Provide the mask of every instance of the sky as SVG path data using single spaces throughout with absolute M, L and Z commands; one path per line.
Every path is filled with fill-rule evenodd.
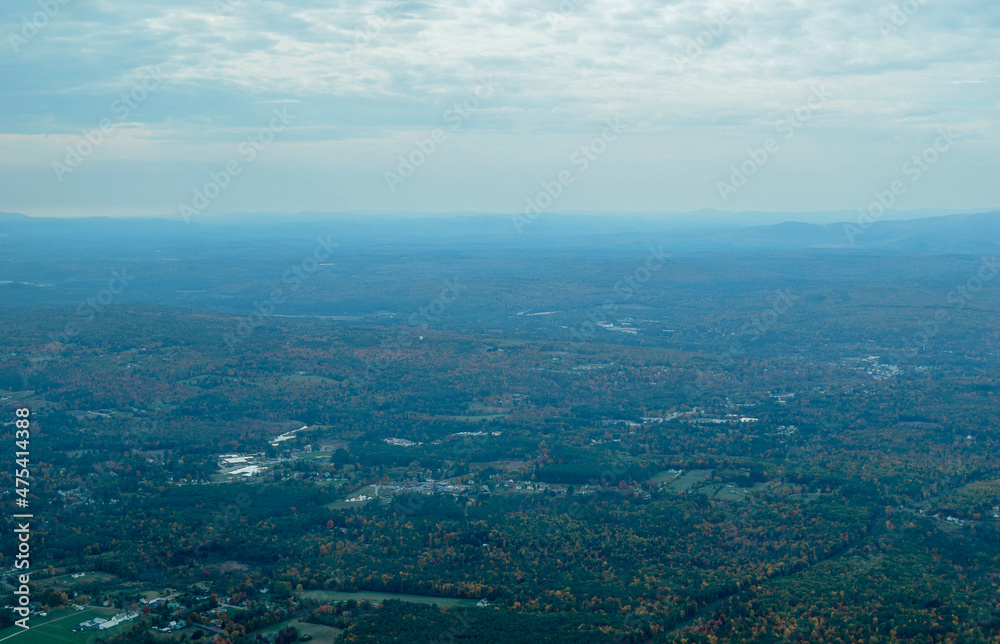
M 538 211 L 651 212 L 717 210 L 811 211 L 868 209 L 877 199 L 893 209 L 994 209 L 1000 206 L 1000 6 L 993 0 L 836 1 L 745 0 L 457 0 L 450 2 L 179 0 L 158 3 L 93 0 L 5 0 L 0 12 L 0 210 L 39 216 L 169 216 L 193 219 L 233 212 L 368 211 L 528 213 Z

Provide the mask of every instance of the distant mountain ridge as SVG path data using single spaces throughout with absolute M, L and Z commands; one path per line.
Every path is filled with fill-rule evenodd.
M 680 220 L 627 214 L 602 216 L 544 213 L 519 230 L 508 215 L 484 214 L 393 217 L 387 214 L 303 213 L 279 219 L 262 215 L 193 222 L 153 218 L 119 219 L 102 217 L 73 219 L 29 217 L 15 213 L 0 213 L 0 232 L 9 243 L 23 243 L 46 254 L 71 255 L 86 248 L 95 254 L 145 249 L 223 247 L 238 256 L 240 246 L 262 246 L 323 236 L 354 246 L 400 246 L 473 250 L 488 244 L 527 249 L 564 246 L 620 248 L 662 246 L 672 251 L 801 251 L 805 250 L 983 254 L 1000 252 L 1000 211 L 866 222 L 858 220 L 820 224 L 797 221 L 751 226 L 719 225 L 724 221 L 738 220 L 738 214 L 728 213 L 721 220 L 706 212 L 702 226 L 693 214 Z
M 704 249 L 787 249 L 858 249 L 900 252 L 927 252 L 988 253 L 1000 251 L 1000 211 L 987 213 L 950 215 L 911 220 L 868 221 L 858 220 L 824 225 L 790 222 L 769 226 L 748 227 L 695 235 L 692 243 Z

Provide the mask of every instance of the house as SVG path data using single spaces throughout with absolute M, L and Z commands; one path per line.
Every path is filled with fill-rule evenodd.
M 106 620 L 99 618 L 95 618 L 89 622 L 84 622 L 78 627 L 82 629 L 95 628 L 99 630 L 105 630 L 116 626 L 127 621 L 134 619 L 139 616 L 138 612 L 131 611 L 127 612 L 123 611 Z M 94 624 L 89 626 L 86 624 Z
M 227 473 L 231 476 L 241 476 L 245 478 L 251 478 L 265 469 L 256 465 L 249 465 L 229 472 Z
M 102 627 L 102 626 L 107 620 L 100 618 L 94 618 L 94 619 L 83 622 L 78 625 L 78 628 L 84 630 L 97 629 Z

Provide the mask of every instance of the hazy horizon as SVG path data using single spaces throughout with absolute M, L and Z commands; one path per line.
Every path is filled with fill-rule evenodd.
M 854 221 L 862 214 L 862 209 L 854 211 L 839 210 L 823 211 L 732 211 L 709 209 L 688 211 L 544 211 L 545 217 L 566 218 L 581 217 L 585 218 L 654 221 L 666 224 L 703 222 L 707 225 L 720 226 L 738 225 L 755 226 L 785 223 L 805 223 L 819 225 Z M 343 211 L 253 212 L 230 212 L 206 213 L 197 220 L 201 223 L 273 223 L 314 221 L 326 218 L 396 218 L 416 220 L 452 219 L 477 217 L 498 218 L 518 217 L 520 213 L 493 211 L 422 211 L 347 210 Z M 937 209 L 887 210 L 878 217 L 876 221 L 904 221 L 961 215 L 1000 214 L 1000 207 L 975 209 Z M 184 221 L 184 217 L 175 213 L 162 213 L 142 215 L 77 214 L 73 215 L 51 215 L 20 212 L 7 212 L 0 210 L 0 215 L 22 216 L 34 219 L 60 219 L 175 220 Z

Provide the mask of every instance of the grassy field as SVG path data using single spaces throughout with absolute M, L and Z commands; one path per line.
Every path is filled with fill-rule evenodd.
M 471 463 L 469 468 L 473 471 L 488 468 L 494 468 L 500 470 L 508 471 L 521 470 L 527 466 L 527 461 L 522 461 L 507 460 L 503 461 L 495 461 L 479 463 Z
M 650 479 L 650 483 L 654 485 L 660 485 L 673 482 L 678 475 L 679 471 L 671 469 L 659 472 Z
M 678 493 L 684 493 L 688 491 L 698 484 L 703 482 L 712 476 L 713 470 L 691 470 L 685 472 L 674 480 L 665 486 L 668 489 Z
M 731 488 L 724 484 L 717 484 L 703 490 L 710 498 L 715 498 L 728 501 L 737 501 L 745 499 L 745 495 L 742 491 L 743 488 Z
M 50 578 L 40 579 L 35 583 L 39 589 L 47 591 L 53 587 L 73 589 L 93 582 L 110 583 L 118 578 L 108 573 L 98 572 L 89 572 L 83 577 L 74 579 L 70 574 L 60 575 Z
M 822 497 L 824 493 L 820 493 L 808 493 L 794 494 L 788 495 L 788 499 L 794 500 L 798 500 L 811 501 L 816 500 Z
M 654 483 L 661 483 L 666 489 L 679 493 L 685 493 L 692 489 L 711 498 L 727 501 L 741 501 L 746 499 L 748 494 L 763 491 L 766 486 L 760 483 L 745 488 L 739 484 L 731 486 L 726 483 L 713 483 L 703 484 L 712 476 L 713 470 L 693 470 L 684 472 L 681 476 L 674 478 L 675 471 L 660 472 L 650 480 Z
M 107 618 L 118 611 L 110 609 L 99 609 L 93 608 L 81 611 L 70 608 L 51 610 L 44 619 L 33 615 L 29 621 L 30 629 L 26 630 L 16 626 L 0 631 L 0 642 L 11 644 L 56 644 L 60 643 L 77 644 L 92 644 L 100 636 L 107 638 L 121 633 L 131 628 L 139 620 L 134 620 L 104 631 L 89 630 L 73 633 L 72 631 L 82 622 L 98 617 Z
M 291 458 L 298 459 L 323 459 L 328 460 L 333 456 L 333 452 L 328 451 L 324 452 L 320 451 L 306 453 L 306 452 L 293 454 Z
M 378 499 L 378 494 L 373 486 L 366 486 L 345 496 L 343 499 L 327 504 L 326 507 L 330 509 L 341 509 L 362 507 Z M 350 498 L 355 498 L 361 495 L 365 495 L 373 498 L 366 501 L 346 502 Z
M 365 591 L 351 593 L 345 592 L 313 590 L 302 593 L 302 597 L 314 599 L 325 602 L 341 602 L 351 600 L 362 601 L 367 600 L 374 603 L 379 603 L 388 599 L 396 599 L 415 603 L 436 604 L 444 609 L 457 606 L 476 606 L 477 600 L 386 593 L 370 592 Z
M 335 628 L 301 621 L 297 618 L 293 618 L 259 631 L 263 635 L 268 635 L 276 632 L 289 626 L 296 628 L 300 636 L 305 635 L 309 635 L 313 637 L 312 641 L 316 644 L 334 644 L 337 636 L 344 631 Z
M 327 626 L 302 622 L 297 622 L 293 624 L 297 629 L 300 635 L 311 635 L 315 644 L 334 644 L 337 636 L 344 631 Z

